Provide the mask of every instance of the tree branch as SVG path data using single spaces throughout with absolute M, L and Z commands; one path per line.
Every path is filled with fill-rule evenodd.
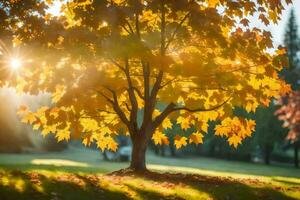
M 191 13 L 192 12 L 188 12 L 183 18 L 177 26 L 174 31 L 171 35 L 171 36 L 167 43 L 165 47 L 165 49 L 167 49 L 173 40 L 174 40 L 177 33 L 179 29 Z
M 135 0 L 135 25 L 137 37 L 140 39 L 141 37 L 140 33 L 139 20 L 139 0 Z
M 145 98 L 141 92 L 140 90 L 135 87 L 133 87 L 134 91 L 136 91 L 136 92 L 140 98 L 144 100 Z
M 120 69 L 124 72 L 125 72 L 125 68 L 111 58 L 110 57 L 110 61 Z
M 220 104 L 217 105 L 207 109 L 206 108 L 190 109 L 186 107 L 177 107 L 176 109 L 176 104 L 175 104 L 172 102 L 167 106 L 161 114 L 154 119 L 153 124 L 153 128 L 156 129 L 163 121 L 167 116 L 173 112 L 183 110 L 190 112 L 203 112 L 212 111 L 217 109 L 221 107 L 231 100 L 232 97 L 230 95 L 230 97 Z
M 181 107 L 173 108 L 173 111 L 177 111 L 184 110 L 190 112 L 203 112 L 212 111 L 217 109 L 221 107 L 231 100 L 232 97 L 230 96 L 227 100 L 222 103 L 207 109 L 205 108 L 192 109 L 185 107 Z
M 129 63 L 127 57 L 125 60 L 125 73 L 128 84 L 128 92 L 131 105 L 130 120 L 132 127 L 134 131 L 135 132 L 136 132 L 138 128 L 137 125 L 137 119 L 138 105 L 136 97 L 134 93 L 134 87 L 132 83 L 131 76 L 130 78 Z
M 160 86 L 160 89 L 164 88 L 164 87 L 173 82 L 177 79 L 176 78 L 175 76 L 174 78 L 169 80 L 170 81 L 167 81 L 163 84 Z
M 106 89 L 112 93 L 113 97 L 114 100 L 112 100 L 105 95 L 101 92 L 99 93 L 104 95 L 101 96 L 103 96 L 112 104 L 113 108 L 120 118 L 123 123 L 127 126 L 130 131 L 132 127 L 131 128 L 130 123 L 126 116 L 122 110 L 118 102 L 118 100 L 117 95 L 115 91 L 107 87 L 105 87 Z

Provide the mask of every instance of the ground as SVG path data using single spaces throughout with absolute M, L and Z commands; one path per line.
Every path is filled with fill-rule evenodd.
M 268 199 L 272 200 L 293 199 L 300 199 L 300 170 L 289 167 L 269 166 L 239 162 L 235 162 L 206 158 L 167 158 L 157 157 L 150 153 L 147 156 L 148 168 L 155 172 L 141 175 L 128 173 L 110 173 L 114 171 L 126 167 L 128 163 L 108 162 L 102 161 L 102 156 L 98 151 L 72 148 L 61 154 L 50 153 L 38 154 L 0 154 L 0 200 L 38 199 L 65 200 L 124 199 L 220 199 L 224 200 L 245 199 Z

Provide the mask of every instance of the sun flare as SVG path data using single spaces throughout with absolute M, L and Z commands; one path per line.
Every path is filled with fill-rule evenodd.
M 22 66 L 22 63 L 20 59 L 16 58 L 12 58 L 10 61 L 10 65 L 12 69 L 17 70 Z

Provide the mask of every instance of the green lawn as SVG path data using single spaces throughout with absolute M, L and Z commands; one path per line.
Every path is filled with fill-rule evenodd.
M 148 168 L 152 170 L 164 174 L 151 173 L 143 177 L 139 175 L 108 175 L 107 173 L 126 167 L 129 163 L 106 162 L 102 160 L 101 154 L 97 151 L 72 148 L 65 152 L 57 154 L 53 153 L 39 154 L 0 154 L 0 199 L 5 200 L 9 199 L 13 200 L 24 199 L 49 199 L 58 200 L 63 199 L 78 200 L 87 199 L 91 200 L 96 199 L 222 199 L 226 200 L 237 199 L 300 199 L 300 170 L 289 167 L 279 167 L 228 161 L 206 158 L 165 158 L 157 157 L 150 153 L 147 156 Z M 168 173 L 175 173 L 171 175 Z

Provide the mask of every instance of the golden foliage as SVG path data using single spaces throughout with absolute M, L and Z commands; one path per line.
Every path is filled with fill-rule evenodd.
M 155 1 L 142 1 L 136 4 L 129 0 L 97 1 L 69 1 L 63 2 L 61 17 L 50 17 L 41 5 L 36 5 L 30 9 L 19 6 L 21 10 L 6 17 L 3 27 L 10 29 L 8 34 L 17 41 L 20 49 L 35 57 L 32 62 L 15 73 L 2 73 L 0 80 L 2 85 L 14 87 L 21 92 L 33 94 L 46 93 L 51 94 L 51 105 L 34 111 L 22 106 L 18 112 L 24 122 L 32 125 L 34 130 L 40 130 L 44 136 L 52 132 L 58 140 L 81 139 L 86 146 L 94 142 L 102 150 L 108 149 L 113 151 L 117 150 L 116 136 L 120 134 L 133 136 L 144 134 L 147 139 L 153 139 L 156 145 L 169 144 L 168 135 L 162 131 L 174 128 L 172 122 L 178 124 L 184 132 L 192 128 L 196 130 L 190 135 L 184 136 L 175 135 L 175 148 L 186 147 L 187 143 L 202 144 L 203 134 L 208 132 L 209 121 L 220 121 L 215 130 L 216 135 L 226 137 L 230 145 L 236 147 L 254 131 L 255 122 L 234 116 L 233 109 L 238 107 L 254 113 L 259 105 L 268 106 L 271 100 L 291 91 L 290 87 L 277 75 L 287 64 L 285 48 L 280 47 L 273 53 L 268 53 L 273 46 L 271 33 L 258 27 L 249 27 L 249 19 L 256 18 L 266 25 L 277 22 L 283 9 L 283 0 L 272 1 L 262 0 L 255 3 L 251 1 L 205 0 L 201 3 L 194 1 L 164 1 L 163 6 Z M 34 16 L 27 13 L 33 11 L 40 13 Z M 2 6 L 11 7 L 13 3 L 8 3 Z M 22 1 L 14 1 L 15 5 Z M 47 1 L 48 6 L 53 2 Z

